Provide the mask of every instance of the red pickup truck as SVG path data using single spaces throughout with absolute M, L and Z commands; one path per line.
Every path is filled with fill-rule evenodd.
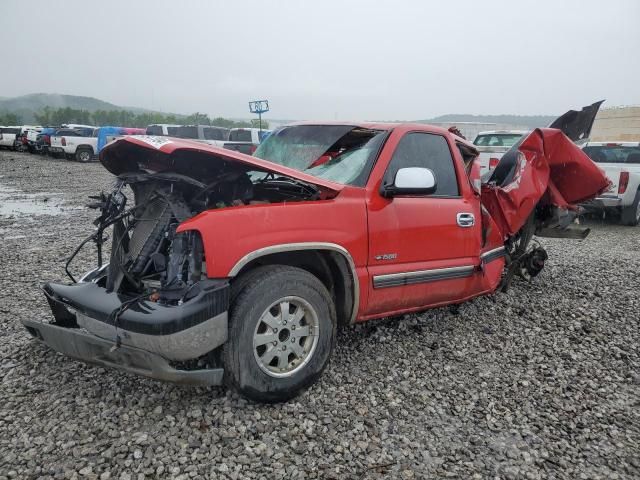
M 77 281 L 66 266 L 73 284 L 45 284 L 43 288 L 55 318 L 52 323 L 22 320 L 31 334 L 54 349 L 75 358 L 163 380 L 198 385 L 229 385 L 251 399 L 269 402 L 287 400 L 315 382 L 329 361 L 338 326 L 460 302 L 506 287 L 513 275 L 536 276 L 547 257 L 543 249 L 529 246 L 532 234 L 583 238 L 587 231 L 566 230 L 572 205 L 595 196 L 609 186 L 605 176 L 560 129 L 535 130 L 505 155 L 491 177 L 480 182 L 475 146 L 444 129 L 421 124 L 352 123 L 346 124 L 305 123 L 278 128 L 251 156 L 196 142 L 165 137 L 135 136 L 121 138 L 104 148 L 99 160 L 118 180 L 112 193 L 97 195 L 93 206 L 101 210 L 96 229 L 81 245 L 96 243 L 99 265 Z M 102 261 L 106 229 L 112 230 L 109 261 Z

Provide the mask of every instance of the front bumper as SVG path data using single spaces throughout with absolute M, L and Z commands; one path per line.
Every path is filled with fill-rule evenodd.
M 112 292 L 92 282 L 77 283 L 72 285 L 46 284 L 42 287 L 55 317 L 55 324 L 42 323 L 26 320 L 22 322 L 30 333 L 55 350 L 71 357 L 99 365 L 116 368 L 161 380 L 195 384 L 219 385 L 222 377 L 222 369 L 177 370 L 171 366 L 170 361 L 182 361 L 196 359 L 222 345 L 228 338 L 227 314 L 229 299 L 229 285 L 227 281 L 208 280 L 203 282 L 199 292 L 179 305 L 166 305 L 146 300 L 134 301 L 116 317 L 112 314 L 132 298 Z
M 114 342 L 85 333 L 79 329 L 69 328 L 28 320 L 21 321 L 31 335 L 44 343 L 54 350 L 72 358 L 104 367 L 113 368 L 159 380 L 190 385 L 213 386 L 221 385 L 223 380 L 223 369 L 180 370 L 175 368 L 162 356 L 137 348 L 123 345 L 117 348 Z

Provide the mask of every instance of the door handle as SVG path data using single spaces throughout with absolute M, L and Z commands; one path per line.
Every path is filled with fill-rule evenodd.
M 456 218 L 458 226 L 465 228 L 474 226 L 475 224 L 475 218 L 473 214 L 471 213 L 458 213 Z

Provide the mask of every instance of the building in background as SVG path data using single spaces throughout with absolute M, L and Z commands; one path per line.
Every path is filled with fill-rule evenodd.
M 593 141 L 604 141 L 608 140 L 627 141 L 640 141 L 640 106 L 623 106 L 601 109 L 598 113 L 595 120 L 590 138 Z

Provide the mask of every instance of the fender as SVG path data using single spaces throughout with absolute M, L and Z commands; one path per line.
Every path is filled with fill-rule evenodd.
M 360 298 L 360 285 L 355 264 L 351 255 L 345 248 L 337 244 L 320 242 L 305 242 L 301 243 L 294 243 L 274 245 L 258 249 L 251 252 L 246 255 L 235 264 L 227 276 L 234 277 L 238 275 L 244 266 L 257 259 L 264 256 L 277 253 L 299 251 L 309 250 L 318 251 L 332 251 L 338 253 L 346 260 L 351 276 L 351 281 L 353 289 L 353 300 L 351 317 L 349 323 L 354 324 L 357 317 Z

